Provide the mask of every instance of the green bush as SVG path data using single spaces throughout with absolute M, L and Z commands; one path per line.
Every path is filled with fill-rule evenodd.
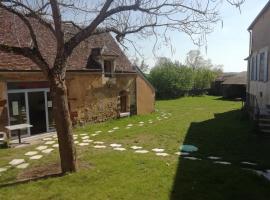
M 217 72 L 209 67 L 202 67 L 194 68 L 182 65 L 178 62 L 173 62 L 166 58 L 161 58 L 157 63 L 155 67 L 151 69 L 150 73 L 148 76 L 149 80 L 153 85 L 156 89 L 156 97 L 159 99 L 166 99 L 175 98 L 187 95 L 198 95 L 205 94 L 211 86 L 211 82 L 216 78 Z

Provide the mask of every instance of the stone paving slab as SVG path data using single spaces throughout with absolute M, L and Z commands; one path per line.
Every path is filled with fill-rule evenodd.
M 48 141 L 44 144 L 46 145 L 50 145 L 55 143 L 55 141 Z
M 38 152 L 36 151 L 30 151 L 24 154 L 24 155 L 28 156 L 32 156 L 38 154 Z
M 129 148 L 136 150 L 142 149 L 144 147 L 136 146 L 132 146 Z
M 104 142 L 100 141 L 96 141 L 92 143 L 96 144 L 104 144 Z
M 7 171 L 8 168 L 2 167 L 4 168 L 0 168 L 0 173 L 3 172 Z
M 52 147 L 57 148 L 59 147 L 59 144 L 56 144 L 52 145 Z
M 22 163 L 24 164 L 17 165 L 16 168 L 20 169 L 24 169 L 28 167 L 29 165 L 29 163 Z
M 96 145 L 92 147 L 99 149 L 103 149 L 107 147 L 104 145 Z
M 51 149 L 46 149 L 41 152 L 43 153 L 50 154 L 54 149 L 50 148 Z
M 23 163 L 26 161 L 23 159 L 14 159 L 8 163 L 13 166 L 15 166 Z
M 187 156 L 188 157 L 182 157 L 189 160 L 202 160 L 200 159 L 195 157 L 191 157 Z
M 164 156 L 169 156 L 169 154 L 167 153 L 156 153 L 157 156 L 161 156 L 166 157 Z
M 111 147 L 121 147 L 123 145 L 119 144 L 113 143 L 115 144 L 110 144 Z
M 125 151 L 127 149 L 120 147 L 115 147 L 117 148 L 113 148 L 113 150 L 121 151 Z
M 36 148 L 36 149 L 41 151 L 47 149 L 49 147 L 47 146 L 40 146 Z
M 40 155 L 35 155 L 31 157 L 28 159 L 34 160 L 38 160 L 42 158 L 44 156 Z
M 144 154 L 149 152 L 150 151 L 144 150 L 136 150 L 135 153 Z
M 77 145 L 82 146 L 88 146 L 90 144 L 88 143 L 80 143 Z
M 227 165 L 231 165 L 231 163 L 226 161 L 216 161 L 213 163 L 218 164 Z
M 218 160 L 223 159 L 221 157 L 211 156 L 207 157 L 211 160 Z
M 158 153 L 163 152 L 164 152 L 164 149 L 159 148 L 156 148 L 152 149 L 152 151 L 156 152 L 160 152 Z

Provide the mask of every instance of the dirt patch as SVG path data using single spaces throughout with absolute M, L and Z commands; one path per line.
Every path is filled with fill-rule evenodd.
M 61 176 L 61 168 L 60 163 L 49 163 L 45 165 L 31 166 L 28 169 L 24 170 L 17 175 L 16 180 L 19 181 L 34 179 L 50 177 L 57 176 Z M 90 168 L 94 168 L 94 166 L 92 164 L 85 162 L 78 161 L 78 170 L 88 169 Z

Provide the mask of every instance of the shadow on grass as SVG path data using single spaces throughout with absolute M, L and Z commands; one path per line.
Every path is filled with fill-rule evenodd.
M 16 181 L 2 184 L 0 184 L 0 188 L 11 187 L 19 185 L 28 183 L 38 181 L 47 179 L 52 178 L 61 177 L 65 175 L 62 173 L 56 173 L 54 174 L 50 174 L 38 177 L 25 179 L 23 180 Z
M 174 181 L 171 192 L 170 200 L 201 199 L 213 200 L 220 199 L 269 199 L 270 193 L 270 182 L 263 179 L 248 170 L 242 168 L 265 169 L 270 169 L 270 162 L 268 153 L 270 152 L 270 139 L 253 134 L 250 122 L 242 117 L 242 113 L 239 109 L 228 112 L 216 114 L 213 119 L 201 122 L 192 122 L 185 138 L 184 144 L 196 145 L 200 149 L 189 156 L 193 156 L 202 160 L 189 160 L 181 156 L 179 159 Z M 210 156 L 221 157 L 223 161 L 231 162 L 233 165 L 226 165 L 216 164 L 208 158 Z M 258 163 L 258 166 L 246 166 L 241 163 L 245 161 Z

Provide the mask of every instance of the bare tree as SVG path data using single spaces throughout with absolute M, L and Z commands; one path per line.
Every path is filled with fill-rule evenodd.
M 76 154 L 73 142 L 72 129 L 68 106 L 66 81 L 66 72 L 68 60 L 77 46 L 92 35 L 108 32 L 113 33 L 118 42 L 122 42 L 128 40 L 127 35 L 137 33 L 143 37 L 147 37 L 154 34 L 157 38 L 160 34 L 166 35 L 167 31 L 177 31 L 186 33 L 196 42 L 202 42 L 206 34 L 212 31 L 213 25 L 220 20 L 217 7 L 223 0 L 101 0 L 97 1 L 75 0 L 0 0 L 0 8 L 11 13 L 20 19 L 28 29 L 29 35 L 32 40 L 28 47 L 13 46 L 2 41 L 0 45 L 0 51 L 24 56 L 32 60 L 42 71 L 49 82 L 52 95 L 54 115 L 59 142 L 59 148 L 61 160 L 61 165 L 63 173 L 76 171 Z M 56 53 L 53 64 L 51 64 L 45 59 L 46 55 L 42 55 L 39 46 L 39 40 L 34 27 L 29 19 L 35 19 L 38 24 L 44 28 L 47 28 L 55 39 Z M 73 24 L 78 30 L 67 39 L 63 28 L 66 23 Z M 243 0 L 226 0 L 231 4 L 238 7 L 245 1 Z

